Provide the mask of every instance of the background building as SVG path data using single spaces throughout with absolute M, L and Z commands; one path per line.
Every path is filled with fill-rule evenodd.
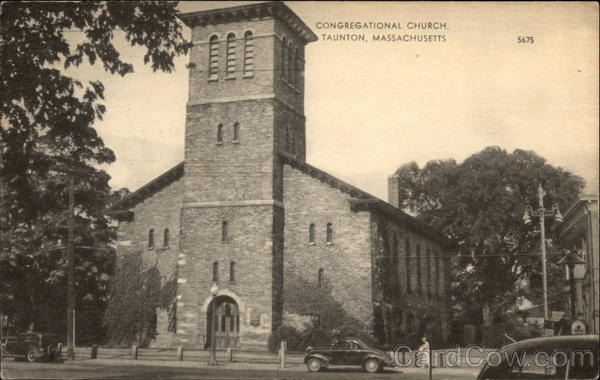
M 390 179 L 391 205 L 305 162 L 306 150 L 304 104 L 304 47 L 317 37 L 287 6 L 280 2 L 256 4 L 184 14 L 180 17 L 192 30 L 191 64 L 184 161 L 110 208 L 118 220 L 118 256 L 140 253 L 147 267 L 159 270 L 162 284 L 177 280 L 177 296 L 169 310 L 157 310 L 157 346 L 179 345 L 201 347 L 210 342 L 212 312 L 210 288 L 214 281 L 220 286 L 216 302 L 216 338 L 218 347 L 266 348 L 270 337 L 285 325 L 301 330 L 310 326 L 328 329 L 351 327 L 382 342 L 394 343 L 411 336 L 426 334 L 440 342 L 448 336 L 447 290 L 451 241 L 397 209 L 397 181 Z
M 589 333 L 599 334 L 600 330 L 599 325 L 599 268 L 598 231 L 598 194 L 584 195 L 564 213 L 564 222 L 556 225 L 560 246 L 574 252 L 578 252 L 585 262 L 585 275 L 581 283 L 582 293 L 582 299 L 575 301 L 580 303 L 579 307 L 587 324 Z M 571 302 L 570 308 L 576 307 Z M 567 294 L 571 293 L 570 289 L 567 289 Z

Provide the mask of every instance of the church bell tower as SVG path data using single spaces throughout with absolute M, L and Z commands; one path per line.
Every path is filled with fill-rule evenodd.
M 236 310 L 236 316 L 222 314 L 223 322 L 217 318 L 217 346 L 266 347 L 269 335 L 281 324 L 283 277 L 283 238 L 284 218 L 282 166 L 279 157 L 281 152 L 304 161 L 306 153 L 304 103 L 304 52 L 306 44 L 316 40 L 314 33 L 282 2 L 269 2 L 183 14 L 179 17 L 191 30 L 193 47 L 190 54 L 189 92 L 186 120 L 184 174 L 184 197 L 181 212 L 181 251 L 179 263 L 178 318 L 178 332 L 183 342 L 196 346 L 210 342 L 211 307 L 212 299 L 209 290 L 214 282 L 220 288 L 216 298 L 217 314 L 221 305 L 231 305 L 228 310 Z

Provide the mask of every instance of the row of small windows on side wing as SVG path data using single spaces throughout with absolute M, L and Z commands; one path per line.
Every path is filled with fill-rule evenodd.
M 170 232 L 168 228 L 163 230 L 163 249 L 169 249 L 170 239 Z M 148 249 L 151 250 L 155 248 L 155 244 L 154 229 L 150 229 L 148 235 Z
M 234 33 L 229 33 L 226 38 L 225 44 L 225 57 L 226 61 L 225 72 L 225 79 L 235 79 L 237 66 L 237 48 L 238 40 Z M 215 81 L 219 80 L 219 70 L 221 51 L 221 45 L 218 36 L 214 35 L 209 38 L 209 50 L 208 77 L 209 81 Z M 244 33 L 243 44 L 243 56 L 242 77 L 252 77 L 254 74 L 254 40 L 252 32 L 248 31 Z

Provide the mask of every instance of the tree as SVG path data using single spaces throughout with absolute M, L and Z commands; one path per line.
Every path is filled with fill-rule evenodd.
M 479 324 L 483 305 L 488 304 L 494 316 L 501 319 L 513 308 L 518 297 L 523 295 L 541 303 L 541 292 L 527 283 L 538 281 L 541 274 L 539 235 L 535 223 L 526 226 L 521 220 L 526 204 L 537 205 L 537 187 L 541 180 L 546 192 L 545 208 L 556 202 L 564 209 L 577 198 L 583 186 L 583 179 L 561 168 L 551 166 L 541 157 L 530 151 L 519 150 L 509 153 L 498 147 L 488 147 L 469 157 L 459 164 L 454 159 L 430 161 L 422 169 L 414 162 L 403 165 L 398 170 L 401 207 L 457 242 L 459 259 L 454 262 L 453 275 L 456 303 L 467 319 Z M 559 257 L 550 255 L 551 274 L 557 275 L 557 268 L 551 263 Z M 557 297 L 561 290 L 559 286 L 554 286 L 550 298 Z M 552 242 L 552 237 L 548 235 L 548 243 Z
M 191 45 L 182 37 L 182 28 L 176 17 L 176 2 L 3 2 L 0 17 L 2 34 L 0 42 L 0 97 L 1 201 L 2 247 L 0 257 L 2 288 L 0 311 L 9 314 L 19 329 L 34 321 L 37 326 L 65 330 L 58 322 L 64 319 L 65 250 L 69 176 L 75 178 L 75 228 L 77 300 L 78 309 L 94 313 L 96 322 L 101 320 L 107 285 L 114 260 L 114 250 L 110 245 L 114 238 L 114 232 L 104 211 L 110 201 L 125 195 L 127 190 L 112 194 L 108 183 L 109 175 L 98 166 L 112 163 L 116 158 L 93 127 L 107 110 L 102 103 L 104 88 L 101 82 L 93 80 L 83 83 L 68 76 L 65 69 L 79 66 L 85 59 L 92 65 L 99 63 L 106 72 L 123 76 L 133 71 L 133 65 L 122 60 L 113 42 L 115 33 L 121 33 L 131 45 L 145 47 L 144 62 L 150 64 L 153 70 L 170 72 L 174 69 L 173 57 L 186 53 Z M 65 38 L 66 32 L 81 32 L 79 42 L 74 43 Z M 55 316 L 51 323 L 46 319 Z

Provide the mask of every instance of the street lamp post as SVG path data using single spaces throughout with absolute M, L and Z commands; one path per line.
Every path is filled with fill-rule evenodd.
M 216 353 L 216 325 L 215 327 L 216 321 L 216 299 L 219 289 L 217 284 L 218 283 L 214 282 L 210 289 L 210 293 L 212 297 L 212 302 L 211 333 L 211 351 L 209 359 L 208 365 L 213 366 L 217 366 Z
M 542 265 L 543 283 L 544 317 L 545 321 L 549 320 L 548 300 L 547 281 L 546 255 L 545 232 L 545 217 L 554 217 L 557 222 L 562 222 L 562 217 L 557 204 L 552 205 L 552 210 L 544 210 L 543 199 L 545 193 L 540 182 L 538 189 L 538 193 L 539 207 L 536 214 L 531 205 L 527 205 L 523 218 L 524 224 L 530 224 L 532 217 L 537 216 L 539 217 L 540 229 L 540 242 Z M 545 328 L 545 333 L 548 333 Z

